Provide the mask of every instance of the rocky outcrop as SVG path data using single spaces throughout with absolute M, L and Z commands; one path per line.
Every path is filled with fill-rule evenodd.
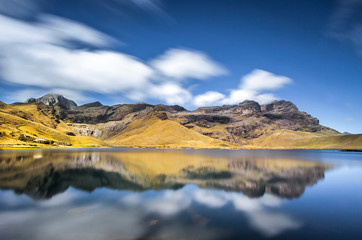
M 82 105 L 77 107 L 77 110 L 83 110 L 88 109 L 94 107 L 102 107 L 103 105 L 98 101 L 96 102 L 94 102 Z
M 233 112 L 236 114 L 249 115 L 257 114 L 261 113 L 261 108 L 259 104 L 257 102 L 253 101 L 245 100 L 236 107 Z
M 260 109 L 264 112 L 293 112 L 298 111 L 298 107 L 297 109 L 296 105 L 289 101 L 279 100 L 281 101 L 275 101 L 269 104 L 263 105 Z
M 72 126 L 74 130 L 75 131 L 80 134 L 86 136 L 91 136 L 98 137 L 102 136 L 103 132 L 97 128 L 97 127 L 93 125 L 81 124 L 71 124 L 68 126 Z
M 33 98 L 30 98 L 24 102 L 26 103 L 30 103 L 41 102 L 46 105 L 50 106 L 54 106 L 57 105 L 65 109 L 70 110 L 71 110 L 77 107 L 77 104 L 73 101 L 68 99 L 61 95 L 57 94 L 47 94 L 37 99 Z
M 156 106 L 159 110 L 167 112 L 174 113 L 185 111 L 187 111 L 186 109 L 180 106 L 176 105 L 167 106 L 167 105 L 160 104 L 155 106 L 155 108 Z

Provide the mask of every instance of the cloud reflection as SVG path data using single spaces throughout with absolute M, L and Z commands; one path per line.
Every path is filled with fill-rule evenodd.
M 32 201 L 28 198 L 20 198 L 10 191 L 0 191 L 2 208 L 0 212 L 0 235 L 10 238 L 23 239 L 72 239 L 77 238 L 102 239 L 114 236 L 122 236 L 121 238 L 135 239 L 146 236 L 167 236 L 171 238 L 189 237 L 194 233 L 201 239 L 215 239 L 221 237 L 224 229 L 216 227 L 214 221 L 227 221 L 229 212 L 239 212 L 241 226 L 243 221 L 247 220 L 250 227 L 261 234 L 268 237 L 277 235 L 285 231 L 300 228 L 300 223 L 280 211 L 282 200 L 274 196 L 267 194 L 258 199 L 249 198 L 241 193 L 207 189 L 201 189 L 194 185 L 187 185 L 183 188 L 178 190 L 148 191 L 139 193 L 128 191 L 114 191 L 103 189 L 97 190 L 90 194 L 72 189 L 47 201 Z M 216 219 L 201 215 L 200 204 L 202 208 L 207 208 L 221 216 Z M 189 220 L 185 221 L 183 217 L 185 213 Z M 242 227 L 243 231 L 248 231 L 249 229 Z M 213 223 L 212 229 L 208 224 Z M 22 229 L 16 232 L 15 229 Z

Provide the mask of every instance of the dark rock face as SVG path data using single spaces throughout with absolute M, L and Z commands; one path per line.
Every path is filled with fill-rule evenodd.
M 230 117 L 226 116 L 201 114 L 189 114 L 183 116 L 184 119 L 182 123 L 184 125 L 191 124 L 191 123 L 201 127 L 204 127 L 209 128 L 215 126 L 215 124 L 219 123 L 222 124 L 226 124 L 230 122 L 231 121 Z
M 298 109 L 295 104 L 291 103 L 293 102 L 287 101 L 282 100 L 280 101 L 275 101 L 269 104 L 263 105 L 261 109 L 264 112 L 289 112 L 298 111 Z
M 34 98 L 30 98 L 26 100 L 25 103 L 34 103 L 38 100 Z
M 261 108 L 259 104 L 257 102 L 253 101 L 246 100 L 239 104 L 237 108 L 235 108 L 234 113 L 238 114 L 249 115 L 261 113 Z
M 303 131 L 314 132 L 319 131 L 323 128 L 319 124 L 319 120 L 304 112 L 299 111 L 297 107 L 292 103 L 288 101 L 280 100 L 282 101 L 275 101 L 272 103 L 262 106 L 261 108 L 264 116 L 272 122 L 279 126 L 280 128 L 292 130 L 297 131 Z
M 222 112 L 223 113 L 232 113 L 237 106 L 238 105 L 224 105 L 222 106 L 217 106 L 205 107 L 201 107 L 197 108 L 194 112 L 207 114 L 218 113 Z
M 82 105 L 77 107 L 77 110 L 81 110 L 82 108 L 82 110 L 87 109 L 93 107 L 102 107 L 103 105 L 98 101 L 96 102 L 94 102 Z
M 256 133 L 255 130 L 261 127 L 259 126 L 261 125 L 254 125 L 247 121 L 242 121 L 232 126 L 226 127 L 226 130 L 231 134 L 240 137 L 249 139 L 251 138 L 255 138 L 260 136 L 260 134 Z
M 182 107 L 177 105 L 168 106 L 166 105 L 161 104 L 154 106 L 159 108 L 159 110 L 172 113 L 182 112 L 183 111 L 187 111 L 186 109 Z
M 292 130 L 293 131 L 316 132 L 323 130 L 332 130 L 320 125 L 319 120 L 304 112 L 300 111 L 292 102 L 282 100 L 259 106 L 258 102 L 246 100 L 238 105 L 230 105 L 207 107 L 202 107 L 190 112 L 183 112 L 172 115 L 168 115 L 170 119 L 176 118 L 183 125 L 191 129 L 197 126 L 203 128 L 212 128 L 218 124 L 223 124 L 225 131 L 221 132 L 217 130 L 213 132 L 208 131 L 208 135 L 215 138 L 235 143 L 241 143 L 245 140 L 257 138 L 264 134 L 268 129 L 272 131 L 280 129 Z M 205 130 L 198 130 L 200 133 L 205 134 Z
M 63 120 L 67 120 L 76 123 L 87 123 L 91 124 L 104 123 L 110 121 L 119 121 L 123 119 L 127 115 L 131 113 L 139 112 L 148 108 L 150 109 L 154 106 L 149 104 L 144 103 L 130 104 L 123 104 L 111 106 L 105 106 L 99 103 L 92 103 L 81 106 L 69 111 L 63 111 L 62 118 Z
M 150 118 L 152 117 L 156 117 L 162 120 L 167 120 L 168 118 L 166 111 L 164 111 L 163 105 L 159 105 L 155 106 L 148 114 L 149 119 Z
M 73 101 L 68 99 L 61 95 L 55 94 L 48 94 L 37 99 L 33 98 L 30 98 L 24 102 L 27 103 L 41 102 L 44 104 L 49 106 L 53 106 L 57 105 L 65 109 L 71 110 L 77 107 L 77 104 Z

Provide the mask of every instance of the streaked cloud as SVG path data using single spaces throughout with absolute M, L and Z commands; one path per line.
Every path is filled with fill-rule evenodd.
M 329 23 L 327 27 L 327 35 L 340 41 L 347 42 L 354 45 L 357 52 L 362 56 L 362 20 L 360 16 L 362 9 L 362 0 L 339 0 L 337 7 L 331 16 Z
M 50 92 L 62 94 L 76 101 L 84 102 L 91 99 L 86 97 L 87 93 L 97 93 L 111 95 L 121 95 L 133 101 L 146 101 L 151 99 L 171 104 L 203 106 L 207 105 L 236 104 L 246 99 L 255 100 L 261 103 L 266 103 L 278 98 L 272 92 L 292 82 L 288 77 L 276 75 L 267 71 L 256 69 L 242 78 L 238 88 L 230 90 L 228 95 L 215 91 L 209 91 L 195 97 L 187 86 L 188 80 L 206 80 L 227 74 L 228 70 L 205 53 L 196 50 L 180 48 L 173 48 L 147 62 L 134 56 L 113 50 L 114 45 L 121 43 L 112 37 L 84 24 L 71 20 L 51 15 L 37 14 L 34 21 L 27 21 L 0 14 L 0 21 L 2 33 L 0 37 L 0 65 L 1 71 L 0 76 L 5 82 L 17 85 L 23 89 L 7 94 L 8 98 L 18 101 Z M 158 6 L 159 2 L 138 0 L 133 3 L 143 8 L 149 8 Z M 27 4 L 23 5 L 16 3 L 26 8 Z
M 40 5 L 45 1 L 43 0 L 38 0 L 36 1 L 32 0 L 0 0 L 0 14 L 4 14 L 15 17 L 28 17 L 32 16 L 40 11 Z
M 183 80 L 190 78 L 199 79 L 206 79 L 223 74 L 227 71 L 205 54 L 196 50 L 172 49 L 158 57 L 149 64 L 133 56 L 116 51 L 109 50 L 117 41 L 111 37 L 81 23 L 50 15 L 42 15 L 38 17 L 38 21 L 30 23 L 22 20 L 0 15 L 0 23 L 3 27 L 0 42 L 1 55 L 0 64 L 1 70 L 0 75 L 6 82 L 25 87 L 31 87 L 27 90 L 21 90 L 8 94 L 8 99 L 23 100 L 25 94 L 29 94 L 26 98 L 48 92 L 63 93 L 74 100 L 87 101 L 84 92 L 92 92 L 104 94 L 120 94 L 131 100 L 140 101 L 151 99 L 156 99 L 171 104 L 184 104 L 192 100 L 192 94 L 183 84 Z M 84 45 L 93 46 L 94 50 L 84 47 L 75 48 L 71 42 L 80 42 Z
M 139 7 L 145 10 L 156 14 L 165 15 L 165 14 L 161 7 L 161 1 L 159 0 L 131 0 L 131 2 L 132 2 Z

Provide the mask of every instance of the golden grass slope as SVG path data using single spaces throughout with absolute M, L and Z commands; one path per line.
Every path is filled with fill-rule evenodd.
M 266 134 L 256 139 L 250 141 L 248 144 L 249 147 L 267 148 L 286 149 L 298 148 L 307 149 L 362 149 L 362 134 L 345 135 L 339 134 L 302 132 L 287 130 L 278 130 L 272 133 Z
M 236 147 L 233 144 L 208 137 L 197 132 L 189 129 L 176 122 L 169 120 L 161 120 L 153 116 L 151 119 L 144 119 L 136 120 L 129 124 L 127 128 L 120 133 L 106 141 L 108 143 L 114 146 L 135 147 L 149 147 L 172 148 L 190 147 L 191 148 L 225 148 Z
M 65 133 L 73 130 L 60 120 L 58 123 L 54 117 L 38 110 L 36 104 L 12 105 L 8 105 L 2 104 L 0 110 L 0 148 L 25 148 L 29 147 L 36 148 L 45 148 L 71 145 L 72 147 L 103 146 L 106 144 L 94 138 L 81 136 L 70 136 Z M 49 142 L 53 142 L 50 144 L 42 144 L 41 142 L 37 142 L 36 139 L 42 139 Z M 27 137 L 27 141 L 23 139 Z

